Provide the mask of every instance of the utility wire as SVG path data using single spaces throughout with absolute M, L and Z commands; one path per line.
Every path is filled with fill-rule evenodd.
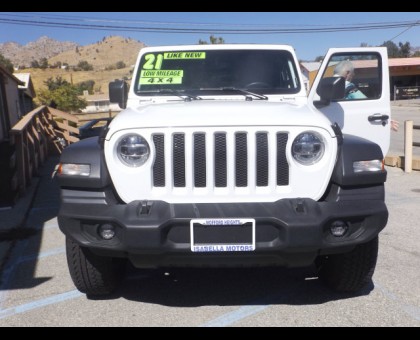
M 363 25 L 327 27 L 297 28 L 272 28 L 250 29 L 227 29 L 219 28 L 215 29 L 205 28 L 189 28 L 167 27 L 134 26 L 118 25 L 96 24 L 72 23 L 68 23 L 55 21 L 16 19 L 0 18 L 0 23 L 20 25 L 39 26 L 60 28 L 92 30 L 119 31 L 164 33 L 191 34 L 198 33 L 221 34 L 287 34 L 316 33 L 342 32 L 351 31 L 357 31 L 374 30 L 407 27 L 407 30 L 415 26 L 420 26 L 420 21 L 414 21 L 382 23 L 375 23 L 367 25 Z
M 115 23 L 138 24 L 163 25 L 178 25 L 201 26 L 247 27 L 270 27 L 275 28 L 299 26 L 300 27 L 329 27 L 334 26 L 333 24 L 329 25 L 323 24 L 289 24 L 291 23 L 283 24 L 248 24 L 216 23 L 203 22 L 199 23 L 195 22 L 178 22 L 158 21 L 138 20 L 134 20 L 102 18 L 97 18 L 80 16 L 66 15 L 67 16 L 48 13 L 38 13 L 22 12 L 20 13 L 4 13 L 0 14 L 4 16 L 33 18 L 52 19 L 59 19 L 67 21 L 104 22 Z M 414 21 L 398 21 L 394 22 L 349 23 L 335 24 L 337 26 L 352 26 L 386 24 L 412 24 Z
M 401 35 L 415 26 L 415 25 L 420 23 L 420 21 L 416 21 L 416 23 L 415 23 L 398 34 L 392 38 L 388 40 L 392 41 L 396 38 L 400 36 Z

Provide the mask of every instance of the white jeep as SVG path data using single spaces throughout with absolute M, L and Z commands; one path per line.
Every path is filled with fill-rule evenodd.
M 60 228 L 66 236 L 67 256 L 71 276 L 77 288 L 89 295 L 110 294 L 122 278 L 126 258 L 137 268 L 176 266 L 245 266 L 278 265 L 294 267 L 315 264 L 321 279 L 331 288 L 341 291 L 357 291 L 370 282 L 375 268 L 378 249 L 378 234 L 386 226 L 388 214 L 384 199 L 384 184 L 386 177 L 383 160 L 389 146 L 390 114 L 388 60 L 385 48 L 331 49 L 325 57 L 308 95 L 305 90 L 299 64 L 292 47 L 283 45 L 198 45 L 143 48 L 140 52 L 129 92 L 124 81 L 110 83 L 110 99 L 124 108 L 103 131 L 100 137 L 87 138 L 66 148 L 61 157 L 58 177 L 61 188 Z M 345 95 L 346 79 L 335 74 L 334 69 L 342 60 L 351 60 L 356 71 L 353 82 L 366 98 L 347 100 Z

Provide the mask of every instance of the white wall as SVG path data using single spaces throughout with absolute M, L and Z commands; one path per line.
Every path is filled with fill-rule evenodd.
M 19 100 L 18 83 L 14 81 L 14 80 L 10 78 L 6 78 L 5 91 L 6 89 L 6 98 L 8 109 L 10 120 L 11 127 L 13 127 L 19 120 L 22 115 L 21 112 L 19 104 Z

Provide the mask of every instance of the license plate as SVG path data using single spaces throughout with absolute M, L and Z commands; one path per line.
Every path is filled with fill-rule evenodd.
M 247 252 L 255 250 L 255 219 L 240 219 L 230 218 L 228 219 L 192 219 L 190 223 L 191 249 L 192 252 Z

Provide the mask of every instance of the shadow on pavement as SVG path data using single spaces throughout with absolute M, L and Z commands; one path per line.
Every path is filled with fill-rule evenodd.
M 194 269 L 142 270 L 130 269 L 125 280 L 119 290 L 107 299 L 123 298 L 128 300 L 174 307 L 191 307 L 215 305 L 219 306 L 242 305 L 277 305 L 281 304 L 294 305 L 311 305 L 322 304 L 330 301 L 347 299 L 359 296 L 368 295 L 373 289 L 373 283 L 357 294 L 341 293 L 334 292 L 325 287 L 314 274 L 314 267 L 293 269 L 271 267 L 269 268 L 226 269 Z
M 13 242 L 12 250 L 3 269 L 0 285 L 0 290 L 26 289 L 34 287 L 43 283 L 51 279 L 53 277 L 35 277 L 35 272 L 37 264 L 37 259 L 40 253 L 43 230 L 47 222 L 53 219 L 57 216 L 59 208 L 59 188 L 57 182 L 51 178 L 55 166 L 58 162 L 58 157 L 49 157 L 40 170 L 39 177 L 39 184 L 36 194 L 29 211 L 24 227 L 12 229 L 9 232 L 2 235 L 3 238 Z

